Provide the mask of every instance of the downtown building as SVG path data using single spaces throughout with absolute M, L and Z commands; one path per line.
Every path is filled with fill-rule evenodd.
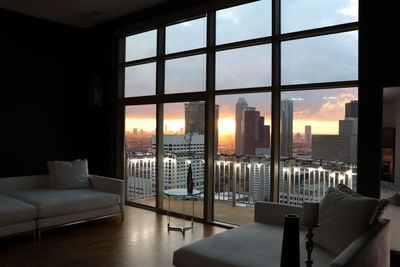
M 345 104 L 345 120 L 339 120 L 339 135 L 312 135 L 312 158 L 332 161 L 336 161 L 348 163 L 353 163 L 357 162 L 357 143 L 358 121 L 357 114 L 358 116 L 358 101 L 356 100 Z
M 281 129 L 280 142 L 280 149 L 281 157 L 292 157 L 293 155 L 293 101 L 291 100 L 282 100 L 281 102 L 280 115 L 280 125 Z
M 194 133 L 201 135 L 205 135 L 205 102 L 196 101 L 194 102 L 189 102 L 184 104 L 185 112 L 185 134 Z M 214 141 L 215 139 L 214 148 L 214 152 L 218 151 L 218 129 L 219 109 L 219 105 L 215 105 L 215 128 Z
M 235 154 L 256 155 L 270 155 L 270 126 L 264 124 L 265 118 L 261 116 L 259 111 L 257 111 L 255 107 L 249 107 L 246 100 L 240 97 L 236 104 L 235 109 Z

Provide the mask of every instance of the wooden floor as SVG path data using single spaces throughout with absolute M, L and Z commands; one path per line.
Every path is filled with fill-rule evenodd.
M 123 266 L 172 266 L 172 256 L 174 251 L 182 246 L 226 230 L 227 229 L 195 222 L 194 230 L 188 230 L 184 237 L 181 232 L 167 231 L 167 216 L 143 209 L 126 206 L 125 222 L 122 224 L 119 216 L 51 230 L 43 231 L 41 241 L 34 241 L 32 235 L 28 235 L 0 240 L 0 266 Z M 171 218 L 173 224 L 182 224 L 182 220 L 175 218 Z
M 182 246 L 224 231 L 227 229 L 195 222 L 195 228 L 186 232 L 185 237 L 179 232 L 167 231 L 167 216 L 143 209 L 127 206 L 125 221 L 122 225 L 119 216 L 51 230 L 43 232 L 41 241 L 34 241 L 31 235 L 27 235 L 0 240 L 0 266 L 123 266 L 156 266 L 160 267 L 172 266 L 172 256 L 174 251 Z M 173 224 L 181 224 L 182 220 L 175 218 L 171 218 Z M 391 267 L 396 267 L 400 266 L 399 262 L 392 261 Z
M 215 203 L 214 208 L 214 220 L 222 222 L 237 225 L 241 225 L 250 223 L 254 221 L 254 208 L 246 207 L 232 206 L 231 204 Z M 184 201 L 180 200 L 171 199 L 171 211 L 173 211 L 190 215 L 192 214 L 192 201 L 188 200 Z M 203 218 L 203 201 L 194 201 L 194 211 L 195 217 Z M 155 207 L 155 198 L 147 198 L 145 199 L 135 200 L 135 202 L 149 206 Z M 168 198 L 163 198 L 163 208 L 168 211 Z

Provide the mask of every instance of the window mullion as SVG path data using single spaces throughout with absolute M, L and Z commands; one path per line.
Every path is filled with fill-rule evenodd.
M 273 0 L 272 3 L 272 69 L 272 111 L 271 109 L 272 118 L 271 153 L 270 198 L 270 202 L 278 202 L 279 188 L 279 177 L 280 171 L 279 167 L 280 163 L 280 79 L 281 75 L 280 60 L 281 55 L 279 38 L 280 30 L 280 0 Z
M 163 109 L 163 103 L 157 103 L 156 118 L 156 207 L 159 211 L 163 209 L 163 195 L 164 173 L 163 150 L 163 116 L 164 118 Z M 157 48 L 156 83 L 156 95 L 163 95 L 164 93 L 165 59 L 164 61 L 165 49 L 165 26 L 159 26 L 157 33 Z
M 206 90 L 207 98 L 205 104 L 205 147 L 204 154 L 205 152 L 205 166 L 204 189 L 204 220 L 210 222 L 213 220 L 214 177 L 214 155 L 215 133 L 216 129 L 214 127 L 216 123 L 215 118 L 215 97 L 213 93 L 215 90 L 215 49 L 216 27 L 216 12 L 214 11 L 207 14 L 207 53 L 206 76 Z

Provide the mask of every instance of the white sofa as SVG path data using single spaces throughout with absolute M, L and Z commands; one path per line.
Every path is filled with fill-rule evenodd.
M 49 183 L 49 175 L 37 175 L 33 176 L 0 178 L 0 237 L 10 236 L 16 234 L 32 232 L 39 238 L 42 231 L 48 228 L 114 215 L 120 215 L 123 221 L 124 207 L 124 181 L 116 179 L 94 175 L 89 175 L 90 187 L 83 189 L 51 189 Z
M 391 221 L 390 234 L 391 238 L 390 243 L 391 241 L 390 249 L 400 253 L 400 205 L 391 203 L 383 215 L 383 218 L 389 219 Z M 382 182 L 381 191 L 381 199 L 389 199 L 393 197 L 396 193 L 400 193 L 400 185 L 386 182 Z
M 298 214 L 301 218 L 302 208 L 278 203 L 257 202 L 255 206 L 255 223 L 244 225 L 234 229 L 218 234 L 183 247 L 174 252 L 173 259 L 173 264 L 178 267 L 186 266 L 197 267 L 203 266 L 212 267 L 216 266 L 220 267 L 247 266 L 280 266 L 280 258 L 282 245 L 284 214 Z M 315 244 L 312 256 L 314 262 L 313 266 L 330 266 L 334 267 L 343 266 L 361 266 L 388 267 L 390 263 L 389 242 L 389 220 L 381 220 L 374 224 L 365 232 L 357 238 L 345 249 L 339 255 L 335 255 Z M 305 259 L 306 255 L 304 240 L 305 233 L 303 228 L 300 232 L 300 260 Z

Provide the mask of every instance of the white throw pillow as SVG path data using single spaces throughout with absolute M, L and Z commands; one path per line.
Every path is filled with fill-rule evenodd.
M 88 168 L 88 164 L 86 159 L 82 160 L 78 159 L 73 161 L 48 161 L 50 185 L 51 188 L 60 189 L 90 188 L 89 179 Z
M 340 254 L 353 240 L 359 236 L 370 227 L 377 213 L 379 206 L 379 202 L 377 199 L 366 197 L 355 197 L 350 194 L 343 192 L 332 187 L 330 187 L 320 205 L 319 218 L 320 226 L 314 229 L 314 239 L 315 243 L 336 255 Z

